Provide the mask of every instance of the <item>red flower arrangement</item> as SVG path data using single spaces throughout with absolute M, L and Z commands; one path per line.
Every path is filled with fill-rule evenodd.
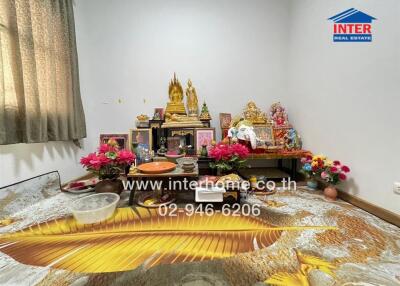
M 326 156 L 322 155 L 317 155 L 313 156 L 309 155 L 301 159 L 301 163 L 303 164 L 302 168 L 302 172 L 305 173 L 308 178 L 313 178 L 322 179 L 331 184 L 336 185 L 341 181 L 345 181 L 347 178 L 346 173 L 350 173 L 350 169 L 347 165 L 342 165 L 341 162 L 336 160 L 334 161 L 329 160 Z
M 249 154 L 249 149 L 245 146 L 239 143 L 231 144 L 218 143 L 209 150 L 209 157 L 214 158 L 215 162 L 210 163 L 210 168 L 216 168 L 222 171 L 236 171 L 239 169 L 244 167 L 247 158 Z
M 333 185 L 337 185 L 339 182 L 347 180 L 347 176 L 346 174 L 350 172 L 350 168 L 346 165 L 342 165 L 341 162 L 336 160 L 337 161 L 333 161 L 333 165 L 331 166 L 327 166 L 323 172 L 321 174 L 321 178 L 327 182 Z
M 89 171 L 98 175 L 100 179 L 112 179 L 118 177 L 119 174 L 124 171 L 125 167 L 131 164 L 136 158 L 135 154 L 128 150 L 119 150 L 117 143 L 112 137 L 106 144 L 102 144 L 98 149 L 98 152 L 91 153 L 86 156 L 81 158 L 80 163 Z

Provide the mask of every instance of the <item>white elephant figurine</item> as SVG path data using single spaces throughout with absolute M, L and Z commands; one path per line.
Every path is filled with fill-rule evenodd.
M 240 127 L 231 127 L 228 131 L 228 137 L 231 138 L 235 138 L 246 141 L 250 141 L 252 149 L 256 149 L 257 145 L 257 138 L 252 126 L 242 125 L 238 126 Z

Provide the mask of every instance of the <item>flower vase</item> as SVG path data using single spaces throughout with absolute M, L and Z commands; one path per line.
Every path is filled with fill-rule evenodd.
M 229 170 L 223 169 L 217 169 L 217 176 L 223 176 L 231 174 L 237 174 L 238 176 L 238 170 L 236 169 Z
M 123 190 L 123 184 L 121 180 L 116 178 L 112 179 L 102 179 L 100 182 L 96 184 L 95 189 L 96 193 L 102 193 L 106 192 L 115 193 L 119 195 L 120 195 Z
M 316 190 L 318 186 L 318 182 L 314 179 L 309 179 L 306 181 L 307 187 L 308 187 L 313 190 Z
M 208 157 L 207 145 L 202 145 L 201 151 L 200 154 L 201 157 Z
M 325 187 L 324 191 L 324 195 L 326 199 L 326 200 L 331 201 L 336 201 L 337 196 L 338 194 L 337 190 L 334 185 L 330 185 L 326 187 Z

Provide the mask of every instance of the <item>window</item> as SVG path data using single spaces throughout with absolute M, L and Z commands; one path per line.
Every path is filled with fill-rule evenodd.
M 43 142 L 59 140 L 76 140 L 86 136 L 85 119 L 80 95 L 77 54 L 76 49 L 72 0 L 44 0 L 40 1 L 18 0 L 16 1 L 0 1 L 0 144 Z

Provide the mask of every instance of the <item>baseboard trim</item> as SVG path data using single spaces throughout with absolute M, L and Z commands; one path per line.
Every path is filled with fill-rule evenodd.
M 338 197 L 343 200 L 368 212 L 398 227 L 400 227 L 400 216 L 395 213 L 373 204 L 360 198 L 343 191 L 339 190 L 338 191 Z

